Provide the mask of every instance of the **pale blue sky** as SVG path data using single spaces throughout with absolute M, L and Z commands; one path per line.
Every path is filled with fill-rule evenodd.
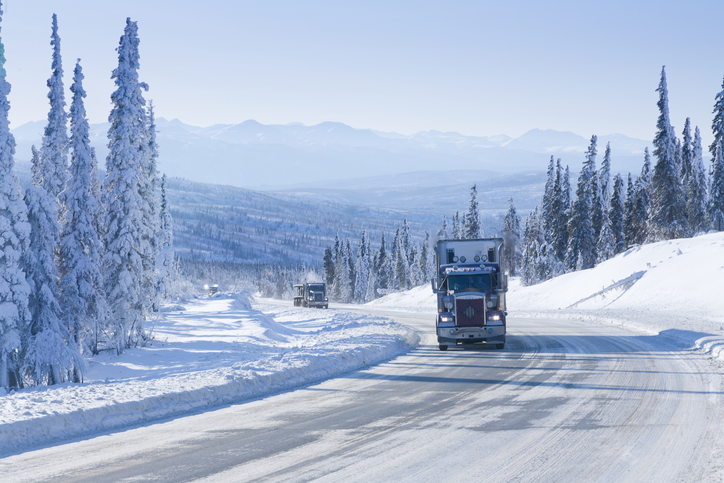
M 8 79 L 12 85 L 10 118 L 13 128 L 28 121 L 46 119 L 48 107 L 46 81 L 50 74 L 50 29 L 52 12 L 58 14 L 66 84 L 68 88 L 75 59 L 81 57 L 86 78 L 87 108 L 91 123 L 105 121 L 110 110 L 111 72 L 117 62 L 116 47 L 128 15 L 139 23 L 141 78 L 151 86 L 146 98 L 154 99 L 158 116 L 203 126 L 254 119 L 263 123 L 340 121 L 355 127 L 409 133 L 424 130 L 456 131 L 469 135 L 521 134 L 534 127 L 570 131 L 586 136 L 616 132 L 644 139 L 653 138 L 657 113 L 655 93 L 662 64 L 667 66 L 672 120 L 679 135 L 687 115 L 701 128 L 705 143 L 709 141 L 714 96 L 721 90 L 724 67 L 723 2 L 718 1 L 438 1 L 324 1 L 120 0 L 5 0 L 1 35 L 6 48 Z

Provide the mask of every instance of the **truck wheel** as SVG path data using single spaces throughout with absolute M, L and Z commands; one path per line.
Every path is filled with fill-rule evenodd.
M 440 344 L 439 346 L 439 350 L 441 351 L 445 351 L 449 348 L 447 347 L 449 346 L 445 345 Z

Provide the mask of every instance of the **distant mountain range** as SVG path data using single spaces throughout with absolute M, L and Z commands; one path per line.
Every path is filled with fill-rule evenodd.
M 303 188 L 359 188 L 354 180 L 361 178 L 378 185 L 389 185 L 391 177 L 405 173 L 437 171 L 438 175 L 396 176 L 395 183 L 433 186 L 458 183 L 466 171 L 489 173 L 489 178 L 523 172 L 540 172 L 546 169 L 550 156 L 558 157 L 576 173 L 580 167 L 590 139 L 570 132 L 534 129 L 517 138 L 501 135 L 486 137 L 467 136 L 454 132 L 429 131 L 408 135 L 353 128 L 342 123 L 326 122 L 312 126 L 295 123 L 284 125 L 266 125 L 250 120 L 234 125 L 216 125 L 205 128 L 187 125 L 178 120 L 168 121 L 159 117 L 157 124 L 160 150 L 159 169 L 167 175 L 205 183 L 221 184 L 255 189 L 296 190 Z M 599 160 L 608 141 L 612 144 L 612 171 L 639 173 L 643 159 L 643 151 L 649 142 L 617 134 L 598 137 Z M 46 121 L 26 123 L 12 130 L 17 143 L 16 158 L 29 161 L 31 144 L 39 145 Z M 91 125 L 91 143 L 95 147 L 101 169 L 107 152 L 107 123 Z M 451 179 L 447 172 L 455 172 Z

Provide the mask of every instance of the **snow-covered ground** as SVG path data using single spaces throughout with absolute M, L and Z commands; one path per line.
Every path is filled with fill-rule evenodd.
M 535 286 L 523 287 L 517 278 L 512 279 L 507 297 L 509 317 L 531 317 L 539 315 L 583 318 L 594 322 L 623 325 L 650 333 L 663 333 L 693 346 L 697 346 L 717 357 L 724 358 L 724 260 L 724 233 L 713 233 L 692 238 L 666 241 L 632 248 L 592 269 L 566 274 Z M 434 313 L 436 309 L 435 297 L 426 284 L 403 294 L 393 294 L 370 303 L 369 306 L 385 309 Z
M 154 330 L 154 339 L 148 347 L 129 350 L 121 355 L 105 354 L 89 359 L 85 383 L 32 388 L 0 395 L 0 453 L 56 439 L 146 422 L 205 408 L 261 397 L 330 378 L 340 374 L 390 359 L 416 345 L 420 339 L 412 330 L 383 318 L 328 310 L 293 308 L 262 300 L 252 306 L 245 294 L 221 295 L 210 298 L 192 300 L 185 304 L 166 307 Z

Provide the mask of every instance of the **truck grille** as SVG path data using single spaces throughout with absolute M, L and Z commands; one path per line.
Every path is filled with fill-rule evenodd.
M 456 301 L 456 318 L 458 327 L 483 327 L 485 320 L 485 298 L 465 299 L 458 298 Z

